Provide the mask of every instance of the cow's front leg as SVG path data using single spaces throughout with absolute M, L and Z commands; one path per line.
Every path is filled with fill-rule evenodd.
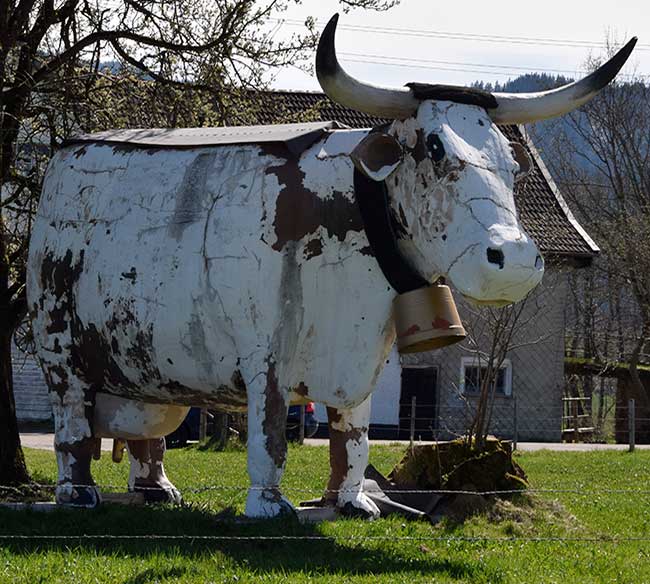
M 130 462 L 130 471 L 128 485 L 130 491 L 142 492 L 146 502 L 151 503 L 167 502 L 179 504 L 183 501 L 180 493 L 166 476 L 163 464 L 163 460 L 166 447 L 164 438 L 140 440 L 128 440 L 127 444 Z
M 370 397 L 354 409 L 327 408 L 330 442 L 330 477 L 325 497 L 336 504 L 344 515 L 377 518 L 380 514 L 378 507 L 363 491 L 364 472 L 367 466 L 369 453 L 368 430 L 370 415 Z
M 96 445 L 96 439 L 92 434 L 94 392 L 63 367 L 53 368 L 45 367 L 46 374 L 49 378 L 51 391 L 50 396 L 53 410 L 55 426 L 54 444 L 58 468 L 58 480 L 55 492 L 56 503 L 80 507 L 94 507 L 100 504 L 101 500 L 100 494 L 91 476 L 91 461 Z
M 245 514 L 249 517 L 266 518 L 295 513 L 293 506 L 281 493 L 279 487 L 286 460 L 287 446 L 285 431 L 288 406 L 288 393 L 279 386 L 275 363 L 270 360 L 265 363 L 265 373 L 256 375 L 247 384 L 248 408 L 248 471 L 251 484 L 247 497 Z

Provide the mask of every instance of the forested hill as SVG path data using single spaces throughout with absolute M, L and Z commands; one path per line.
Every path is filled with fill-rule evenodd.
M 578 126 L 586 130 L 584 115 L 579 111 L 557 118 L 526 125 L 527 130 L 554 177 L 558 178 L 557 173 L 558 153 L 563 155 L 565 163 L 569 161 L 589 174 L 593 172 L 594 153 L 577 130 Z M 574 81 L 574 79 L 559 75 L 550 75 L 543 73 L 528 73 L 504 82 L 488 83 L 477 81 L 472 86 L 486 91 L 510 93 L 524 93 L 549 90 Z
M 488 83 L 481 81 L 477 81 L 472 84 L 472 87 L 492 92 L 506 92 L 519 93 L 541 91 L 554 88 L 569 83 L 574 80 L 563 76 L 550 75 L 542 73 L 527 73 L 514 79 L 510 79 L 504 82 Z

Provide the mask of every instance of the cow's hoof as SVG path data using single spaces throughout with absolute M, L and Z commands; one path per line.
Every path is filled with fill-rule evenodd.
M 100 505 L 101 501 L 101 496 L 97 487 L 93 485 L 77 485 L 73 486 L 70 482 L 57 485 L 55 492 L 55 499 L 57 504 L 73 507 L 90 508 L 94 508 Z
M 364 493 L 359 491 L 340 493 L 337 505 L 342 516 L 374 520 L 380 517 L 380 511 L 376 504 Z
M 249 489 L 246 504 L 245 516 L 253 518 L 271 518 L 286 515 L 297 516 L 293 506 L 280 492 L 278 488 L 271 488 L 269 489 Z
M 183 501 L 181 493 L 170 483 L 169 486 L 149 485 L 140 485 L 136 484 L 130 491 L 143 493 L 145 503 L 150 504 L 154 504 L 167 503 L 177 505 L 181 505 Z

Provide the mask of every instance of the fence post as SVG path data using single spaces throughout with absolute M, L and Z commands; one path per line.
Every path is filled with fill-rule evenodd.
M 634 452 L 635 450 L 635 399 L 630 399 L 628 403 L 628 428 L 629 448 L 629 452 Z
M 578 444 L 579 440 L 579 421 L 578 410 L 579 412 L 578 404 L 578 400 L 574 400 L 572 403 L 573 409 L 573 422 L 574 438 L 573 442 Z
M 304 444 L 305 432 L 305 406 L 301 404 L 300 408 L 299 425 L 299 444 Z
M 413 447 L 415 430 L 416 412 L 416 396 L 412 396 L 411 405 L 410 428 L 410 446 Z
M 207 408 L 201 408 L 200 413 L 199 436 L 199 441 L 203 441 L 206 439 L 207 431 Z
M 518 408 L 517 399 L 516 395 L 513 395 L 513 440 L 512 451 L 516 451 L 518 444 Z

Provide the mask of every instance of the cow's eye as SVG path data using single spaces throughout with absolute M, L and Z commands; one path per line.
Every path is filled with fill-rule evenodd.
M 437 134 L 432 133 L 427 136 L 427 146 L 431 156 L 434 162 L 440 162 L 445 156 L 445 151 L 442 142 Z

